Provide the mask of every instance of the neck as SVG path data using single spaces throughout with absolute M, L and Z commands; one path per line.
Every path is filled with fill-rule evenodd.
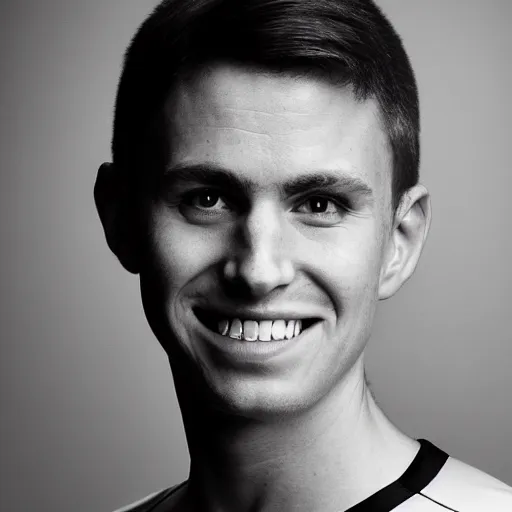
M 186 509 L 210 512 L 295 510 L 293 511 L 330 511 L 343 510 L 352 506 L 398 478 L 405 470 L 417 452 L 418 444 L 397 430 L 378 408 L 364 379 L 363 356 L 357 362 L 338 387 L 311 408 L 292 417 L 267 420 L 254 420 L 223 414 L 195 405 L 198 401 L 182 396 L 177 385 L 191 458 L 191 465 L 187 494 L 189 502 Z

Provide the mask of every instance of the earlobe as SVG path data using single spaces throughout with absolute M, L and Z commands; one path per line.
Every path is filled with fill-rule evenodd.
M 140 249 L 138 221 L 135 217 L 134 210 L 135 205 L 131 204 L 129 195 L 127 191 L 127 185 L 120 172 L 113 163 L 104 163 L 99 168 L 94 188 L 94 197 L 96 206 L 104 231 L 108 246 L 117 257 L 126 270 L 135 274 L 139 272 L 139 259 Z
M 379 287 L 379 299 L 383 300 L 393 296 L 411 276 L 415 269 L 424 246 L 431 222 L 431 210 L 429 193 L 423 185 L 418 184 L 410 189 L 403 195 L 395 216 L 393 228 L 389 240 L 381 271 Z

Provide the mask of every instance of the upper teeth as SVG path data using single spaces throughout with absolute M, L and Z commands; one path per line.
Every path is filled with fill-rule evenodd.
M 227 335 L 232 338 L 237 339 L 243 339 L 247 341 L 255 341 L 257 340 L 264 341 L 290 339 L 299 334 L 302 330 L 302 324 L 301 320 L 268 320 L 260 321 L 248 320 L 242 321 L 237 318 L 231 321 L 226 319 L 219 321 L 218 326 L 218 332 L 223 335 Z

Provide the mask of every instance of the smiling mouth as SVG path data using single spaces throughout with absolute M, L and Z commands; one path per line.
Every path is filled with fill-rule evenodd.
M 321 320 L 317 318 L 262 320 L 257 320 L 246 318 L 229 318 L 218 313 L 198 308 L 195 308 L 193 311 L 200 322 L 210 330 L 225 337 L 238 340 L 255 342 L 256 341 L 261 341 L 265 342 L 287 340 L 293 339 L 312 326 Z

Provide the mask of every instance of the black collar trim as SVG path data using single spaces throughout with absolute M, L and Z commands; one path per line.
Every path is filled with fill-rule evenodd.
M 448 459 L 448 454 L 438 448 L 427 440 L 420 439 L 420 449 L 412 462 L 403 475 L 395 481 L 353 507 L 349 508 L 346 512 L 389 512 L 416 494 L 420 493 L 438 474 Z

